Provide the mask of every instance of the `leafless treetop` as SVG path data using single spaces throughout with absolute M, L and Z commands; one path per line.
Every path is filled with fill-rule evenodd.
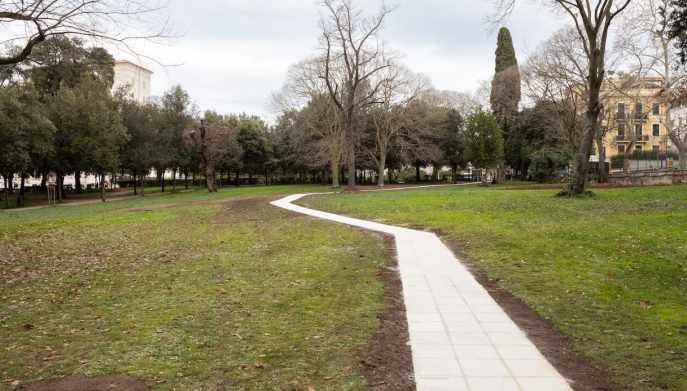
M 118 45 L 123 45 L 128 49 L 128 41 L 135 39 L 151 39 L 166 36 L 167 20 L 160 20 L 161 12 L 165 7 L 163 0 L 0 0 L 0 28 L 6 32 L 2 35 L 9 36 L 2 42 L 8 48 L 0 52 L 0 65 L 14 64 L 22 61 L 29 57 L 34 47 L 52 36 L 61 35 L 73 35 L 113 42 Z

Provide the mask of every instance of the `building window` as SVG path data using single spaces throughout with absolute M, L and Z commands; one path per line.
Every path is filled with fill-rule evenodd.
M 653 115 L 657 115 L 656 116 L 660 115 L 660 105 L 658 103 L 654 103 L 652 106 L 652 111 Z
M 618 127 L 618 137 L 621 141 L 622 140 L 625 138 L 625 124 L 619 124 Z
M 653 136 L 657 136 L 656 137 L 660 136 L 660 125 L 658 124 L 653 124 L 652 130 L 653 132 Z
M 620 119 L 624 118 L 625 116 L 625 104 L 623 103 L 618 103 L 617 108 L 617 118 Z
M 617 146 L 618 152 L 618 153 L 623 154 L 625 153 L 626 147 L 624 144 L 621 144 Z
M 656 145 L 652 146 L 653 153 L 654 152 L 659 152 L 660 150 L 660 146 Z
M 643 133 L 643 129 L 642 124 L 635 124 L 635 132 L 637 137 L 641 137 Z
M 636 151 L 642 151 L 643 149 L 642 145 L 636 145 L 635 148 Z
M 641 102 L 637 102 L 635 105 L 635 110 L 637 114 L 637 115 L 641 115 L 643 112 L 643 106 Z

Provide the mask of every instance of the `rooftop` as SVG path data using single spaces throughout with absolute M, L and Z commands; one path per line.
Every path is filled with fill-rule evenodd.
M 149 69 L 142 66 L 134 63 L 130 61 L 126 60 L 116 60 L 115 63 L 115 65 L 130 65 L 134 67 L 138 68 L 146 72 L 153 74 L 154 72 Z

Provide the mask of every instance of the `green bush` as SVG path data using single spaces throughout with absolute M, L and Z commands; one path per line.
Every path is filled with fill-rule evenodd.
M 541 183 L 542 182 L 547 182 L 558 178 L 562 175 L 565 175 L 571 156 L 567 153 L 561 151 L 548 149 L 542 149 L 542 150 L 535 152 L 532 156 L 528 174 L 531 179 Z
M 405 183 L 412 183 L 416 182 L 416 170 L 414 166 L 408 166 L 400 170 L 399 180 Z M 420 170 L 421 181 L 426 181 L 430 179 L 430 176 L 427 175 L 423 169 Z

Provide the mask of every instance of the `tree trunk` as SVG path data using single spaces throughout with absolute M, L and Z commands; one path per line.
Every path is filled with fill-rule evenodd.
M 385 186 L 385 175 L 386 161 L 386 157 L 383 153 L 379 160 L 378 165 L 377 175 L 378 175 L 377 181 L 377 185 L 381 188 Z
M 184 173 L 184 186 L 187 191 L 189 187 L 188 180 L 188 173 L 186 170 Z
M 160 184 L 161 186 L 161 192 L 164 193 L 165 191 L 165 172 L 163 169 L 161 176 Z
M 134 173 L 133 177 L 134 193 L 134 195 L 138 195 L 137 190 L 137 177 Z
M 11 174 L 11 173 L 7 175 L 7 180 L 8 184 L 6 188 L 7 189 L 9 189 L 9 193 L 12 194 L 14 194 L 14 190 L 13 185 L 14 174 Z
M 58 174 L 57 183 L 57 188 L 56 193 L 57 191 L 57 197 L 58 201 L 61 201 L 67 198 L 64 190 L 64 175 L 62 174 Z
M 583 135 L 575 166 L 575 177 L 568 192 L 572 196 L 584 194 L 586 190 L 587 181 L 589 169 L 589 159 L 594 142 L 594 137 L 597 132 L 599 113 L 600 113 L 599 94 L 599 88 L 594 88 L 590 93 L 591 100 L 589 104 L 589 108 L 587 114 L 587 122 L 585 131 Z
M 82 193 L 81 180 L 81 173 L 82 172 L 78 171 L 74 174 L 75 178 L 75 187 L 77 194 L 81 194 Z
M 106 202 L 105 182 L 105 174 L 100 174 L 100 190 L 101 200 L 103 203 Z
M 332 185 L 332 187 L 336 188 L 340 187 L 340 163 L 338 159 L 332 159 L 330 163 L 331 167 Z
M 206 178 L 206 184 L 208 192 L 213 193 L 217 191 L 216 189 L 215 176 L 214 168 L 210 165 L 209 164 L 206 168 L 205 176 Z
M 240 171 L 237 170 L 235 174 L 235 186 L 238 187 L 240 186 Z
M 605 74 L 605 60 L 606 32 L 595 31 L 597 32 L 588 32 L 589 37 L 588 76 L 587 74 L 588 88 L 588 94 L 585 130 L 581 142 L 580 151 L 579 149 L 575 169 L 575 177 L 568 192 L 572 196 L 584 194 L 586 191 L 587 180 L 589 169 L 589 158 L 593 146 L 595 135 L 599 134 L 599 118 L 601 111 L 600 93 Z M 600 43 L 597 38 L 602 38 Z M 609 8 L 606 12 L 610 12 L 610 5 Z M 607 14 L 606 18 L 611 18 Z
M 347 130 L 346 135 L 348 147 L 347 156 L 348 177 L 347 178 L 347 188 L 351 189 L 355 188 L 356 184 L 356 168 L 355 143 L 355 139 L 352 123 Z
M 24 196 L 25 190 L 25 174 L 21 172 L 20 177 L 20 188 L 18 192 L 17 191 L 16 202 L 16 207 L 22 207 L 23 205 Z
M 422 164 L 418 161 L 417 160 L 415 164 L 416 174 L 416 182 L 420 183 L 421 181 L 421 177 L 420 164 Z
M 603 140 L 603 135 L 597 135 L 596 140 L 597 147 L 598 151 L 599 163 L 599 183 L 608 183 L 608 173 L 606 169 L 606 151 L 605 146 Z
M 172 191 L 175 192 L 176 190 L 176 182 L 177 172 L 177 168 L 174 168 L 173 171 L 172 185 L 173 187 Z
M 679 148 L 681 149 L 678 149 L 679 163 L 679 168 L 682 170 L 687 170 L 687 149 L 683 148 Z

